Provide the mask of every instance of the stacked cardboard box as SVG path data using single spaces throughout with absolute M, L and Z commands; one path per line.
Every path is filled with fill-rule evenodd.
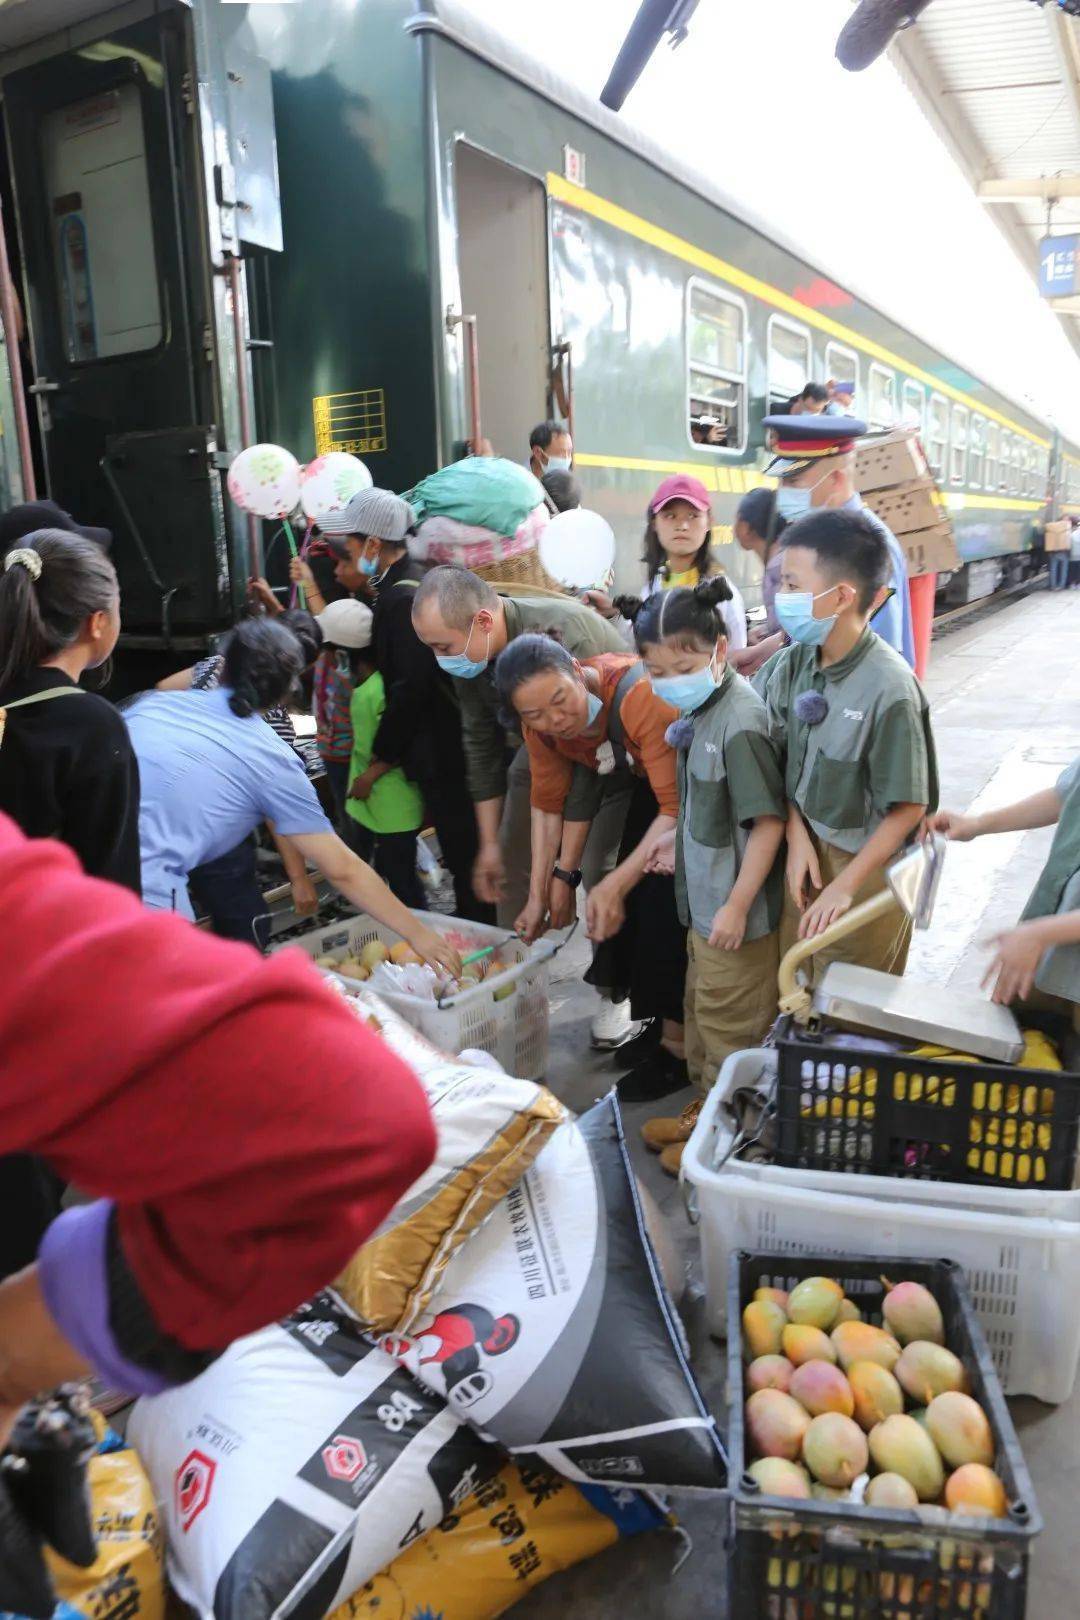
M 1064 551 L 1070 549 L 1071 537 L 1071 525 L 1068 520 L 1060 520 L 1046 524 L 1044 545 L 1047 552 Z
M 857 449 L 855 483 L 866 504 L 889 526 L 906 554 L 909 576 L 954 571 L 961 566 L 950 519 L 932 475 L 915 429 L 902 429 L 862 441 Z

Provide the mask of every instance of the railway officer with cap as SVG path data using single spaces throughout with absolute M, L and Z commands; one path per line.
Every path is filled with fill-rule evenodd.
M 765 418 L 763 425 L 771 437 L 775 456 L 766 473 L 781 480 L 777 495 L 777 511 L 790 524 L 810 509 L 826 507 L 862 512 L 886 542 L 892 562 L 892 595 L 871 618 L 871 628 L 913 667 L 915 662 L 911 606 L 905 556 L 894 534 L 871 509 L 866 507 L 854 484 L 855 442 L 868 431 L 865 421 L 833 415 L 803 416 L 774 415 Z

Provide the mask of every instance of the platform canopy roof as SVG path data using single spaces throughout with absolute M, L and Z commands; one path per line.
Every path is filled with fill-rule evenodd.
M 1080 233 L 1080 22 L 1066 16 L 1052 0 L 1041 6 L 1030 0 L 933 0 L 914 26 L 899 34 L 891 49 L 891 57 L 927 115 L 1025 263 L 1037 274 L 1039 243 L 1049 227 L 1053 234 Z M 1080 348 L 1080 300 L 1055 303 L 1074 344 Z

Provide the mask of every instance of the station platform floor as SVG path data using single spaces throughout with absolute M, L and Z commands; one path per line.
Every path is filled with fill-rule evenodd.
M 1007 803 L 1050 785 L 1080 750 L 1080 592 L 1049 593 L 1041 587 L 1026 597 L 944 627 L 934 642 L 927 687 L 932 704 L 944 806 L 963 810 Z M 706 1497 L 684 1497 L 672 1501 L 693 1542 L 693 1551 L 676 1575 L 672 1569 L 681 1549 L 673 1537 L 657 1534 L 617 1545 L 582 1566 L 554 1577 L 513 1608 L 520 1620 L 623 1620 L 628 1615 L 690 1620 L 726 1615 L 724 1525 L 719 1505 Z M 910 977 L 976 991 L 987 957 L 976 943 L 1016 920 L 1045 858 L 1051 831 L 1043 830 L 950 847 L 932 926 L 916 936 L 909 967 Z M 1027 1620 L 1057 1620 L 1076 1611 L 1075 1505 L 1080 1495 L 1080 1390 L 1057 1409 L 1026 1398 L 1010 1402 L 1045 1523 L 1029 1577 Z M 550 1085 L 570 1106 L 582 1110 L 608 1089 L 619 1070 L 612 1056 L 595 1053 L 588 1044 L 588 1023 L 595 1005 L 594 993 L 580 982 L 588 945 L 578 938 L 553 964 Z M 631 1105 L 623 1111 L 641 1179 L 656 1198 L 686 1264 L 687 1288 L 681 1307 L 693 1347 L 695 1374 L 723 1428 L 724 1349 L 705 1333 L 695 1244 L 678 1189 L 638 1141 L 638 1126 L 655 1112 L 678 1113 L 690 1092 L 653 1105 Z M 618 1330 L 613 1328 L 612 1355 L 622 1353 Z

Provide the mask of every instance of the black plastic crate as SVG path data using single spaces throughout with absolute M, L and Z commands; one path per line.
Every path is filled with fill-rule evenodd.
M 984 1184 L 1027 1189 L 1068 1190 L 1073 1184 L 1080 1114 L 1080 1051 L 1073 1033 L 1052 1020 L 1026 1018 L 1025 1022 L 1044 1029 L 1056 1039 L 1068 1069 L 1057 1071 L 879 1051 L 850 1035 L 840 1045 L 832 1031 L 805 1029 L 789 1018 L 780 1021 L 775 1042 L 778 1055 L 776 1163 L 783 1167 Z
M 1029 1547 L 1043 1526 L 1019 1442 L 960 1268 L 954 1262 L 893 1258 L 812 1258 L 739 1252 L 732 1255 L 728 1292 L 728 1448 L 733 1525 L 729 1556 L 729 1612 L 733 1620 L 1024 1620 Z M 929 1523 L 924 1511 L 890 1510 L 832 1501 L 800 1501 L 763 1494 L 747 1473 L 742 1346 L 741 1312 L 759 1286 L 790 1289 L 807 1276 L 835 1277 L 868 1321 L 881 1325 L 882 1271 L 894 1282 L 912 1279 L 928 1288 L 942 1308 L 947 1343 L 965 1364 L 972 1394 L 988 1415 L 995 1441 L 995 1465 L 1009 1502 L 1009 1520 L 966 1520 L 949 1514 Z

